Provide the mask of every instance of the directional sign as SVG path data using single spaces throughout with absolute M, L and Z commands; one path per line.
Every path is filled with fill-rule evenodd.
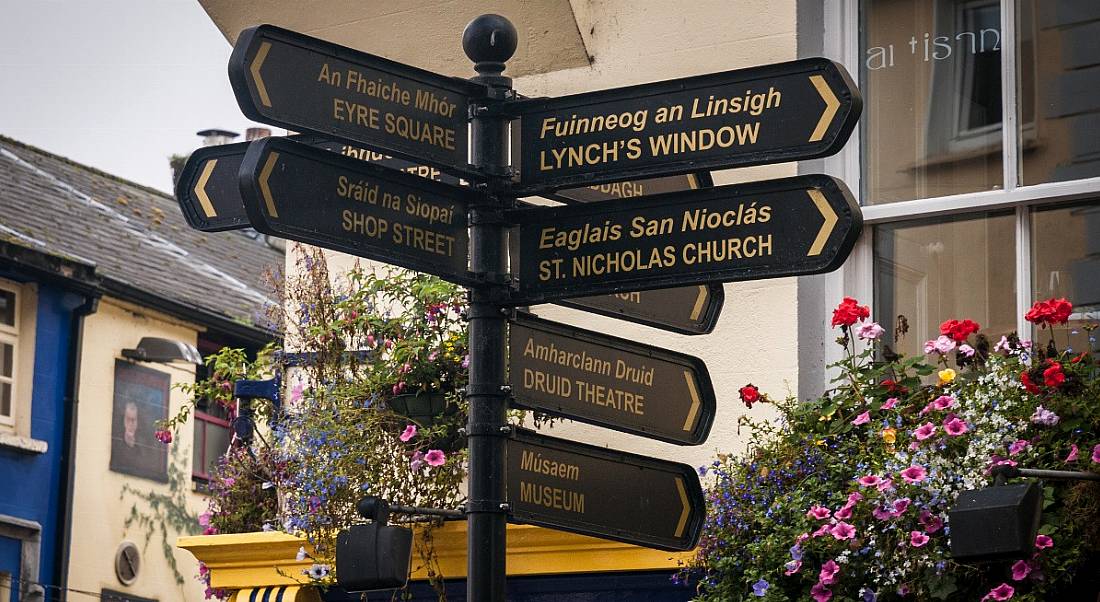
M 707 439 L 715 414 L 715 397 L 709 374 L 703 361 L 691 356 L 591 331 L 583 330 L 522 314 L 509 326 L 509 371 L 514 405 L 681 445 L 698 445 Z
M 861 211 L 841 181 L 827 176 L 811 175 L 670 194 L 568 207 L 522 209 L 509 213 L 508 218 L 519 225 L 519 270 L 518 293 L 512 301 L 518 305 L 579 296 L 644 289 L 822 273 L 840 267 L 853 246 L 863 225 Z
M 249 226 L 239 191 L 239 174 L 241 162 L 250 143 L 237 143 L 199 148 L 190 155 L 176 183 L 176 197 L 187 222 L 192 228 L 207 232 L 241 229 Z
M 469 191 L 280 138 L 267 138 L 251 143 L 242 163 L 240 186 L 246 212 L 253 227 L 260 232 L 368 258 L 435 275 L 459 284 L 469 284 L 467 212 Z
M 505 110 L 521 117 L 520 151 L 521 163 L 516 192 L 535 192 L 628 179 L 820 157 L 839 152 L 856 124 L 863 105 L 857 88 L 842 67 L 824 58 L 809 58 L 786 63 L 548 99 L 534 99 L 516 103 Z
M 517 521 L 665 550 L 683 551 L 693 549 L 698 541 L 705 513 L 705 504 L 697 473 L 691 466 L 539 435 L 520 428 L 507 442 L 506 479 L 511 516 Z
M 713 185 L 709 172 L 698 172 L 664 177 L 608 183 L 579 188 L 565 189 L 544 195 L 549 198 L 569 204 L 595 202 L 615 199 L 630 198 L 709 187 Z
M 422 70 L 270 25 L 262 25 L 241 32 L 228 65 L 230 80 L 242 112 L 249 118 L 295 130 L 324 134 L 381 151 L 458 172 L 467 172 L 468 120 L 470 99 L 486 93 L 483 85 Z
M 583 310 L 614 318 L 688 335 L 708 334 L 714 330 L 724 302 L 724 290 L 721 284 L 705 284 L 692 286 L 628 292 L 555 300 L 556 304 Z

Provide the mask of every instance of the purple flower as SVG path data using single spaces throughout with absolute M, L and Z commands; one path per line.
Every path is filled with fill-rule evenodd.
M 866 475 L 859 478 L 858 481 L 859 484 L 864 487 L 871 487 L 876 486 L 881 482 L 881 478 L 875 475 Z
M 1035 543 L 1035 548 L 1040 550 L 1052 547 L 1053 545 L 1053 540 L 1048 536 L 1043 534 L 1039 534 L 1036 538 Z
M 821 582 L 817 582 L 811 589 L 811 595 L 816 602 L 828 602 L 832 596 L 832 592 Z
M 1049 426 L 1054 426 L 1060 421 L 1060 417 L 1052 411 L 1045 409 L 1042 405 L 1038 405 L 1030 418 L 1031 423 Z M 1094 460 L 1099 462 L 1100 460 Z
M 792 560 L 784 565 L 786 569 L 784 573 L 787 577 L 788 576 L 798 573 L 802 565 L 802 560 Z
M 764 597 L 770 585 L 767 581 L 762 578 L 753 584 L 753 594 L 757 597 Z

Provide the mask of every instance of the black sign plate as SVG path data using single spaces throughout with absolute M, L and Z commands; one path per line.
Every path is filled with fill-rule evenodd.
M 240 107 L 248 118 L 292 129 L 321 134 L 457 172 L 468 172 L 468 110 L 471 98 L 484 94 L 485 88 L 479 84 L 426 71 L 270 25 L 261 25 L 241 32 L 230 60 L 229 77 Z
M 239 190 L 239 174 L 241 163 L 250 143 L 237 143 L 199 148 L 192 152 L 181 172 L 175 188 L 177 200 L 188 224 L 195 229 L 207 232 L 214 232 L 244 228 L 250 225 L 245 214 Z
M 580 188 L 565 189 L 544 195 L 548 198 L 569 204 L 596 202 L 618 199 L 630 198 L 709 187 L 713 185 L 709 172 L 700 172 L 639 180 L 606 183 Z
M 829 176 L 810 175 L 797 177 L 578 206 L 524 209 L 510 213 L 508 218 L 519 225 L 519 273 L 518 294 L 513 302 L 520 305 L 578 296 L 716 282 L 737 281 L 822 273 L 838 268 L 846 258 L 862 230 L 862 213 L 842 182 Z
M 507 487 L 512 517 L 517 521 L 664 550 L 681 551 L 693 549 L 698 541 L 705 513 L 705 504 L 698 476 L 691 466 L 544 436 L 520 428 L 509 440 L 507 446 Z
M 692 356 L 599 333 L 572 327 L 523 314 L 509 324 L 509 370 L 514 405 L 668 442 L 684 445 L 699 445 L 707 439 L 715 414 L 716 402 L 709 374 L 703 361 Z
M 724 290 L 721 284 L 700 285 L 570 298 L 558 300 L 556 304 L 682 334 L 693 335 L 708 334 L 714 330 L 724 302 Z
M 469 284 L 467 211 L 469 191 L 280 138 L 269 138 L 251 143 L 242 163 L 240 186 L 246 212 L 253 227 L 260 232 L 429 273 L 460 284 Z
M 841 66 L 824 58 L 809 58 L 785 63 L 549 99 L 524 100 L 507 109 L 522 118 L 519 154 L 522 158 L 517 192 L 535 192 L 628 179 L 821 157 L 839 152 L 857 123 L 863 104 L 855 84 Z

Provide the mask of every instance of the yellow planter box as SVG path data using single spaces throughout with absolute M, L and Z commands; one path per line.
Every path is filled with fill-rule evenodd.
M 523 576 L 657 570 L 673 570 L 692 557 L 692 552 L 679 553 L 667 552 L 527 525 L 508 525 L 507 572 L 509 576 Z M 255 532 L 253 533 L 180 537 L 176 545 L 190 552 L 211 570 L 211 587 L 234 590 L 267 586 L 298 585 L 308 581 L 303 573 L 313 562 L 295 560 L 299 548 L 307 544 L 303 539 L 280 532 Z M 466 573 L 466 521 L 452 521 L 432 531 L 442 575 L 446 578 L 464 578 Z M 428 579 L 414 551 L 412 579 L 417 580 Z

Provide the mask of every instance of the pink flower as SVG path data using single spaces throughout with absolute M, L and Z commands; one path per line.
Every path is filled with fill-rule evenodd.
M 834 518 L 842 521 L 851 518 L 854 505 L 850 504 L 846 504 L 834 512 Z
M 900 498 L 893 503 L 893 507 L 894 509 L 892 513 L 895 516 L 899 516 L 905 512 L 908 508 L 910 504 L 910 498 Z
M 417 433 L 417 429 L 416 425 L 412 424 L 408 424 L 403 431 L 399 436 L 399 439 L 403 442 L 407 442 L 414 438 Z
M 374 347 L 376 343 L 376 340 L 373 334 L 368 334 L 366 340 L 368 346 L 370 347 Z
M 852 525 L 842 521 L 841 521 L 832 527 L 831 531 L 830 531 L 834 538 L 838 540 L 849 540 L 855 537 L 856 530 Z
M 218 534 L 218 530 L 214 527 L 213 526 L 209 526 L 204 529 L 203 534 L 204 535 L 211 535 Z
M 924 344 L 924 352 L 927 354 L 934 351 L 943 356 L 956 348 L 957 344 L 953 339 L 945 335 L 941 335 L 937 339 L 928 341 Z
M 1003 601 L 1011 599 L 1015 592 L 1014 588 L 1006 583 L 1002 583 L 1002 584 L 991 590 L 981 599 L 983 602 L 987 600 Z
M 235 483 L 235 478 L 233 477 L 228 477 L 223 480 L 224 485 L 228 487 L 232 487 Z
M 398 395 L 403 393 L 407 386 L 406 382 L 402 381 L 392 386 L 392 390 L 394 395 Z
M 1019 560 L 1011 565 L 1012 575 L 1012 579 L 1016 581 L 1020 581 L 1026 578 L 1031 572 L 1031 567 L 1027 561 Z
M 298 382 L 291 388 L 289 398 L 289 403 L 294 403 L 302 399 L 305 386 L 302 382 Z
M 810 538 L 810 534 L 805 532 L 801 534 L 796 538 L 796 544 L 801 544 Z
M 857 330 L 857 335 L 860 339 L 869 340 L 875 340 L 882 336 L 885 330 L 882 326 L 875 322 L 872 322 L 861 325 Z
M 792 560 L 784 565 L 786 569 L 783 573 L 787 576 L 793 575 L 799 571 L 802 565 L 802 560 Z
M 865 411 L 858 415 L 855 419 L 851 421 L 851 424 L 856 425 L 860 425 L 868 423 L 870 420 L 869 411 Z
M 833 560 L 829 560 L 823 564 L 819 574 L 820 583 L 827 585 L 835 583 L 837 574 L 839 573 L 840 569 L 839 565 Z
M 976 352 L 974 348 L 964 343 L 959 346 L 958 349 L 959 353 L 960 353 L 966 357 L 972 357 Z
M 1064 461 L 1067 463 L 1071 463 L 1077 461 L 1078 457 L 1079 450 L 1077 444 L 1071 444 L 1071 451 L 1067 456 Z
M 807 517 L 813 518 L 819 520 L 823 520 L 829 518 L 832 512 L 827 508 L 815 504 L 806 514 Z
M 886 410 L 893 409 L 899 401 L 899 399 L 895 397 L 891 397 L 886 400 L 880 407 L 881 410 Z
M 968 431 L 968 426 L 965 422 L 952 414 L 948 416 L 947 420 L 943 423 L 943 427 L 946 433 L 951 436 L 960 436 Z
M 811 589 L 811 595 L 815 602 L 828 602 L 832 596 L 832 592 L 820 582 L 814 585 Z
M 1043 534 L 1039 534 L 1036 538 L 1035 543 L 1035 548 L 1040 550 L 1052 547 L 1053 545 L 1053 540 L 1048 536 Z
M 413 453 L 410 459 L 410 468 L 415 471 L 419 469 L 423 466 L 424 460 L 423 462 L 424 454 L 418 450 Z
M 1010 444 L 1009 449 L 1010 457 L 1021 453 L 1024 449 L 1030 445 L 1028 441 L 1023 439 L 1019 439 Z
M 913 547 L 921 547 L 927 544 L 930 539 L 927 535 L 922 532 L 918 531 L 911 531 L 910 536 L 910 545 Z
M 816 530 L 811 534 L 811 537 L 814 538 L 820 537 L 829 534 L 832 526 L 830 523 L 824 523 Z
M 173 436 L 172 431 L 165 429 L 157 429 L 154 434 L 156 439 L 162 443 L 166 445 L 171 444 L 173 440 Z
M 894 516 L 892 512 L 881 508 L 876 508 L 872 510 L 872 515 L 875 519 L 883 521 L 893 518 Z
M 894 486 L 892 478 L 886 478 L 881 481 L 877 486 L 877 488 L 881 493 L 894 488 Z
M 849 494 L 847 501 L 847 505 L 854 507 L 855 504 L 864 499 L 862 493 L 861 495 L 858 491 L 854 491 Z
M 915 430 L 912 433 L 917 440 L 922 441 L 934 436 L 936 432 L 936 426 L 930 422 L 926 422 Z
M 206 527 L 210 526 L 211 513 L 208 511 L 203 513 L 198 516 L 198 524 L 201 526 Z
M 424 459 L 427 464 L 434 467 L 440 466 L 444 464 L 446 460 L 445 453 L 437 449 L 431 449 L 424 455 Z
M 907 483 L 914 484 L 924 481 L 927 475 L 926 470 L 924 467 L 917 465 L 911 465 L 911 466 L 903 470 L 900 474 Z
M 922 510 L 919 517 L 919 521 L 927 533 L 935 533 L 942 529 L 944 524 L 943 520 L 939 517 L 926 510 Z
M 1091 459 L 1093 463 L 1100 463 L 1100 444 L 1096 444 L 1092 450 Z
M 858 483 L 862 486 L 867 487 L 872 487 L 878 485 L 882 481 L 881 478 L 876 475 L 866 475 L 858 479 Z
M 953 397 L 949 395 L 943 395 L 938 397 L 931 402 L 933 409 L 938 410 L 943 410 L 949 408 L 953 406 L 955 401 Z

